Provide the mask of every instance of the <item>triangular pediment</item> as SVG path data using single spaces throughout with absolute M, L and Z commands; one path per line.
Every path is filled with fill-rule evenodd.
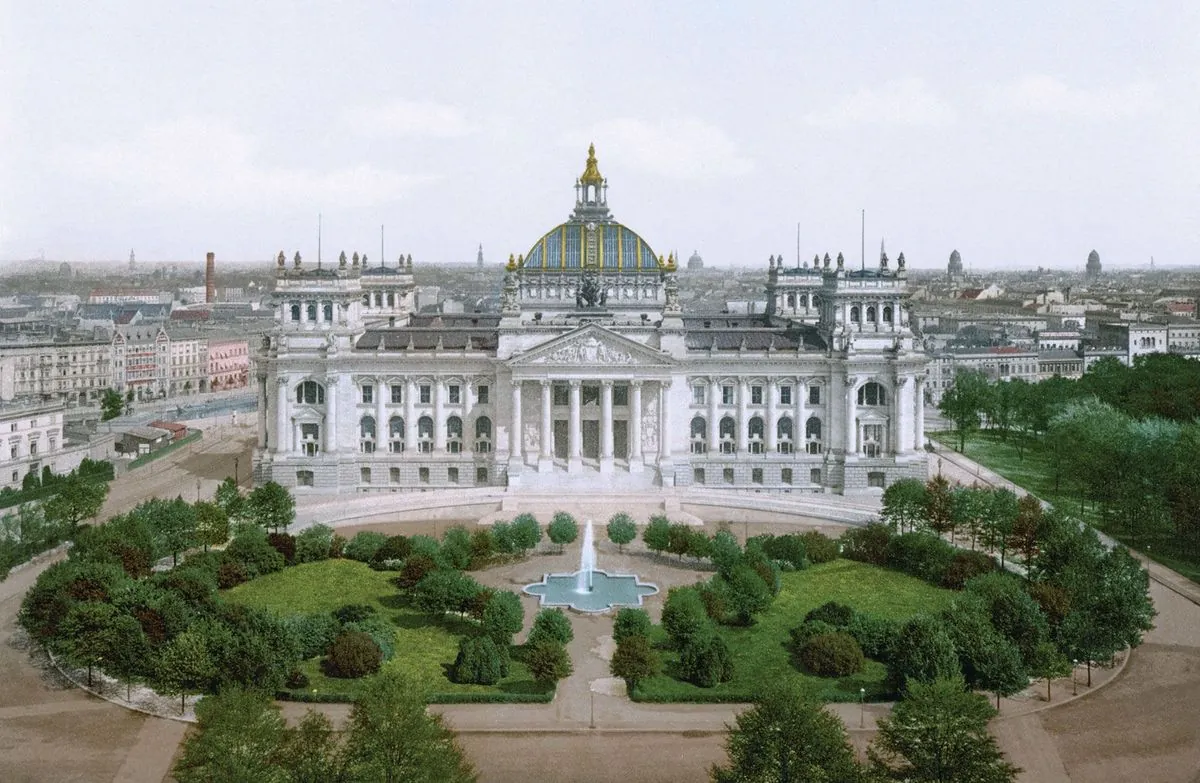
M 669 367 L 676 362 L 665 353 L 593 324 L 584 326 L 534 347 L 512 358 L 508 363 L 511 367 L 540 366 L 558 366 L 565 367 L 598 366 Z

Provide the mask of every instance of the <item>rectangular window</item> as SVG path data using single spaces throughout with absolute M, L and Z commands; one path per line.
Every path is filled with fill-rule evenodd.
M 581 405 L 598 405 L 600 401 L 600 387 L 592 385 L 582 385 L 581 390 Z
M 432 395 L 432 389 L 430 385 L 426 384 L 419 385 L 419 402 L 426 405 L 431 403 Z
M 627 407 L 629 404 L 629 387 L 626 385 L 614 385 L 613 390 L 613 405 L 616 407 Z
M 733 485 L 734 481 L 734 470 L 731 468 L 725 468 L 723 471 L 723 480 L 725 484 Z
M 456 467 L 450 467 L 447 471 L 447 479 L 449 483 L 454 484 L 459 484 L 459 469 Z
M 817 405 L 821 404 L 821 386 L 812 386 L 809 388 L 808 403 L 812 405 Z
M 873 471 L 868 473 L 868 487 L 882 489 L 885 487 L 886 479 L 885 473 L 881 471 Z
M 753 468 L 751 477 L 752 483 L 761 485 L 763 482 L 763 472 L 762 468 Z
M 447 386 L 448 392 L 448 402 L 451 404 L 461 404 L 461 397 L 460 386 L 456 384 L 452 384 Z
M 489 385 L 481 385 L 477 387 L 477 402 L 481 405 L 489 404 L 490 390 Z
M 780 396 L 780 404 L 784 405 L 788 405 L 792 404 L 792 387 L 790 386 L 781 386 L 779 390 Z
M 401 404 L 403 401 L 403 385 L 391 385 L 390 389 L 391 403 L 394 404 Z
M 706 404 L 706 387 L 700 384 L 692 386 L 692 400 L 694 405 L 702 405 Z
M 461 452 L 461 441 L 457 440 L 452 440 L 447 442 L 447 449 L 449 453 L 453 454 L 457 454 Z
M 371 469 L 367 467 L 360 468 L 360 482 L 363 484 L 371 484 Z
M 422 484 L 430 484 L 430 473 L 428 467 L 420 467 L 419 470 L 419 482 Z
M 702 468 L 695 468 L 693 471 L 693 483 L 697 485 L 705 485 L 705 470 Z
M 553 384 L 552 389 L 553 405 L 558 406 L 564 406 L 569 405 L 569 387 L 565 384 Z
M 818 485 L 822 484 L 822 472 L 820 468 L 811 468 L 810 471 L 810 483 Z
M 756 385 L 751 387 L 751 404 L 758 405 L 763 404 L 763 387 Z
M 400 483 L 400 469 L 397 467 L 391 467 L 389 470 L 389 480 L 391 484 L 396 484 Z
M 374 386 L 370 384 L 364 384 L 361 388 L 361 399 L 362 403 L 369 404 L 373 402 L 374 398 Z
M 304 470 L 296 471 L 296 485 L 302 487 L 312 487 L 314 483 L 314 475 L 312 471 Z
M 735 403 L 734 387 L 730 385 L 721 386 L 722 394 L 722 404 L 727 405 L 731 405 Z
M 29 452 L 30 456 L 35 456 L 38 452 L 38 441 L 30 441 Z
M 793 470 L 790 468 L 783 468 L 781 471 L 781 483 L 788 485 L 793 485 Z
M 489 482 L 488 467 L 476 467 L 476 484 L 481 485 L 487 485 Z

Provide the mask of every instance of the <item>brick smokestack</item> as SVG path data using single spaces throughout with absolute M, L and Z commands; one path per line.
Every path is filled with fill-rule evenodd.
M 209 251 L 206 255 L 205 288 L 206 303 L 211 304 L 215 302 L 215 254 Z

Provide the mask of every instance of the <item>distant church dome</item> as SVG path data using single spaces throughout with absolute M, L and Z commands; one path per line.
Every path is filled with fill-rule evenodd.
M 963 266 L 960 253 L 955 248 L 950 255 L 947 269 L 947 273 L 951 278 L 963 276 Z
M 599 172 L 594 145 L 590 145 L 584 173 L 576 180 L 576 205 L 570 219 L 547 232 L 530 249 L 517 266 L 527 271 L 556 272 L 574 272 L 591 269 L 601 273 L 633 272 L 658 273 L 660 266 L 659 260 L 648 243 L 635 232 L 614 220 L 607 206 L 607 180 Z
M 1100 275 L 1102 269 L 1099 255 L 1097 251 L 1093 249 L 1088 256 L 1085 270 L 1088 277 L 1096 277 Z
M 690 270 L 699 270 L 703 268 L 703 258 L 697 253 L 699 252 L 695 250 L 688 260 L 687 267 Z

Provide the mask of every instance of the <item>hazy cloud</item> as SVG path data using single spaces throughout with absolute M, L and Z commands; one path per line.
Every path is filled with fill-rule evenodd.
M 149 127 L 131 139 L 69 150 L 60 158 L 65 169 L 120 185 L 145 198 L 179 203 L 203 209 L 226 209 L 265 204 L 310 204 L 316 199 L 354 206 L 366 206 L 403 196 L 432 177 L 407 175 L 365 164 L 326 170 L 269 166 L 259 160 L 257 140 L 233 128 L 192 117 Z
M 455 106 L 439 103 L 400 100 L 377 106 L 359 107 L 346 111 L 342 117 L 342 126 L 361 134 L 373 136 L 444 138 L 458 138 L 472 134 L 476 129 L 462 110 Z
M 637 167 L 663 176 L 681 179 L 700 179 L 741 175 L 753 169 L 753 161 L 741 153 L 736 143 L 720 128 L 693 117 L 683 117 L 657 122 L 649 122 L 633 118 L 619 118 L 599 123 L 586 131 L 568 134 L 565 143 L 581 147 L 593 140 L 598 146 L 600 156 L 608 149 L 614 150 Z
M 984 106 L 995 111 L 1016 111 L 1093 118 L 1134 116 L 1154 111 L 1160 105 L 1156 85 L 1148 82 L 1137 82 L 1115 87 L 1089 89 L 1073 87 L 1054 77 L 1046 75 L 1028 75 L 1016 81 L 993 90 L 984 98 Z
M 839 128 L 861 125 L 897 125 L 933 127 L 949 125 L 958 118 L 954 108 L 938 96 L 921 78 L 907 78 L 888 82 L 877 89 L 863 88 L 825 109 L 811 112 L 804 116 L 805 122 L 813 126 Z

